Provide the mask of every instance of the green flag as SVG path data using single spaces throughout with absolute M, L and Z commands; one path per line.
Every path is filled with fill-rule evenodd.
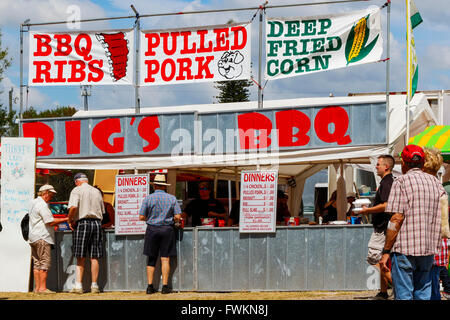
M 410 101 L 412 99 L 417 89 L 418 77 L 418 65 L 415 47 L 414 35 L 413 34 L 413 29 L 423 21 L 417 9 L 413 0 L 406 0 L 407 10 L 407 96 Z

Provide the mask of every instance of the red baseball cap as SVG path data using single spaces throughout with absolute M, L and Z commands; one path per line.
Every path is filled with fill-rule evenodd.
M 419 146 L 410 144 L 410 145 L 405 146 L 401 154 L 401 156 L 404 162 L 413 163 L 419 163 L 424 162 L 425 156 L 423 149 Z

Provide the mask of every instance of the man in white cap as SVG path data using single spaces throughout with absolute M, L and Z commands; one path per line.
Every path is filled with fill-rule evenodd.
M 103 240 L 101 227 L 101 223 L 105 209 L 102 196 L 99 190 L 93 186 L 89 185 L 87 176 L 83 173 L 78 173 L 73 177 L 76 187 L 71 191 L 68 204 L 69 210 L 69 224 L 73 230 L 73 253 L 77 260 L 75 286 L 71 289 L 70 293 L 83 293 L 82 282 L 86 257 L 89 253 L 91 265 L 91 293 L 99 293 L 100 291 L 97 282 L 99 270 L 99 260 L 103 255 Z
M 175 231 L 173 227 L 174 222 L 179 220 L 181 216 L 181 210 L 179 205 L 175 196 L 166 193 L 166 186 L 171 185 L 166 183 L 165 175 L 159 174 L 155 176 L 153 183 L 155 191 L 144 199 L 139 212 L 139 220 L 146 221 L 147 227 L 145 235 L 144 250 L 144 255 L 148 256 L 147 265 L 147 274 L 148 284 L 146 293 L 151 294 L 157 292 L 157 289 L 153 287 L 153 278 L 156 262 L 159 255 L 161 258 L 161 266 L 163 287 L 161 293 L 164 294 L 171 293 L 172 289 L 168 287 L 168 283 L 170 271 L 170 256 L 176 256 L 176 238 Z
M 29 213 L 29 242 L 32 250 L 33 268 L 35 286 L 34 293 L 54 293 L 46 288 L 46 282 L 51 262 L 51 246 L 54 245 L 54 226 L 67 221 L 69 218 L 54 218 L 49 208 L 48 204 L 56 193 L 55 189 L 50 184 L 46 184 L 39 188 L 38 197 L 33 200 L 31 206 Z

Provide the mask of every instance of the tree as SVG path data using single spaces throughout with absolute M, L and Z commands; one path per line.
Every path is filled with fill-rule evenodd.
M 248 101 L 250 95 L 249 88 L 253 85 L 252 81 L 248 80 L 236 80 L 232 81 L 218 81 L 214 87 L 220 91 L 219 95 L 215 97 L 219 103 L 237 102 Z
M 56 108 L 41 111 L 37 111 L 32 107 L 31 107 L 23 113 L 23 117 L 24 119 L 35 118 L 47 118 L 66 117 L 70 117 L 78 111 L 74 107 L 66 106 L 60 106 Z
M 15 131 L 15 126 L 14 122 L 15 118 L 15 111 L 9 110 L 0 102 L 0 136 L 11 136 L 18 133 L 16 129 Z M 1 39 L 2 34 L 0 29 L 0 83 L 3 79 L 3 75 L 6 69 L 11 65 L 12 59 L 8 57 L 8 48 L 3 49 Z M 0 94 L 3 93 L 1 90 Z

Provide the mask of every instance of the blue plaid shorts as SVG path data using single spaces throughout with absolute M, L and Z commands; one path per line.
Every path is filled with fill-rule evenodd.
M 101 225 L 101 220 L 95 219 L 81 219 L 78 220 L 73 233 L 73 253 L 75 257 L 86 257 L 88 252 L 91 258 L 101 258 L 103 255 L 103 239 Z

